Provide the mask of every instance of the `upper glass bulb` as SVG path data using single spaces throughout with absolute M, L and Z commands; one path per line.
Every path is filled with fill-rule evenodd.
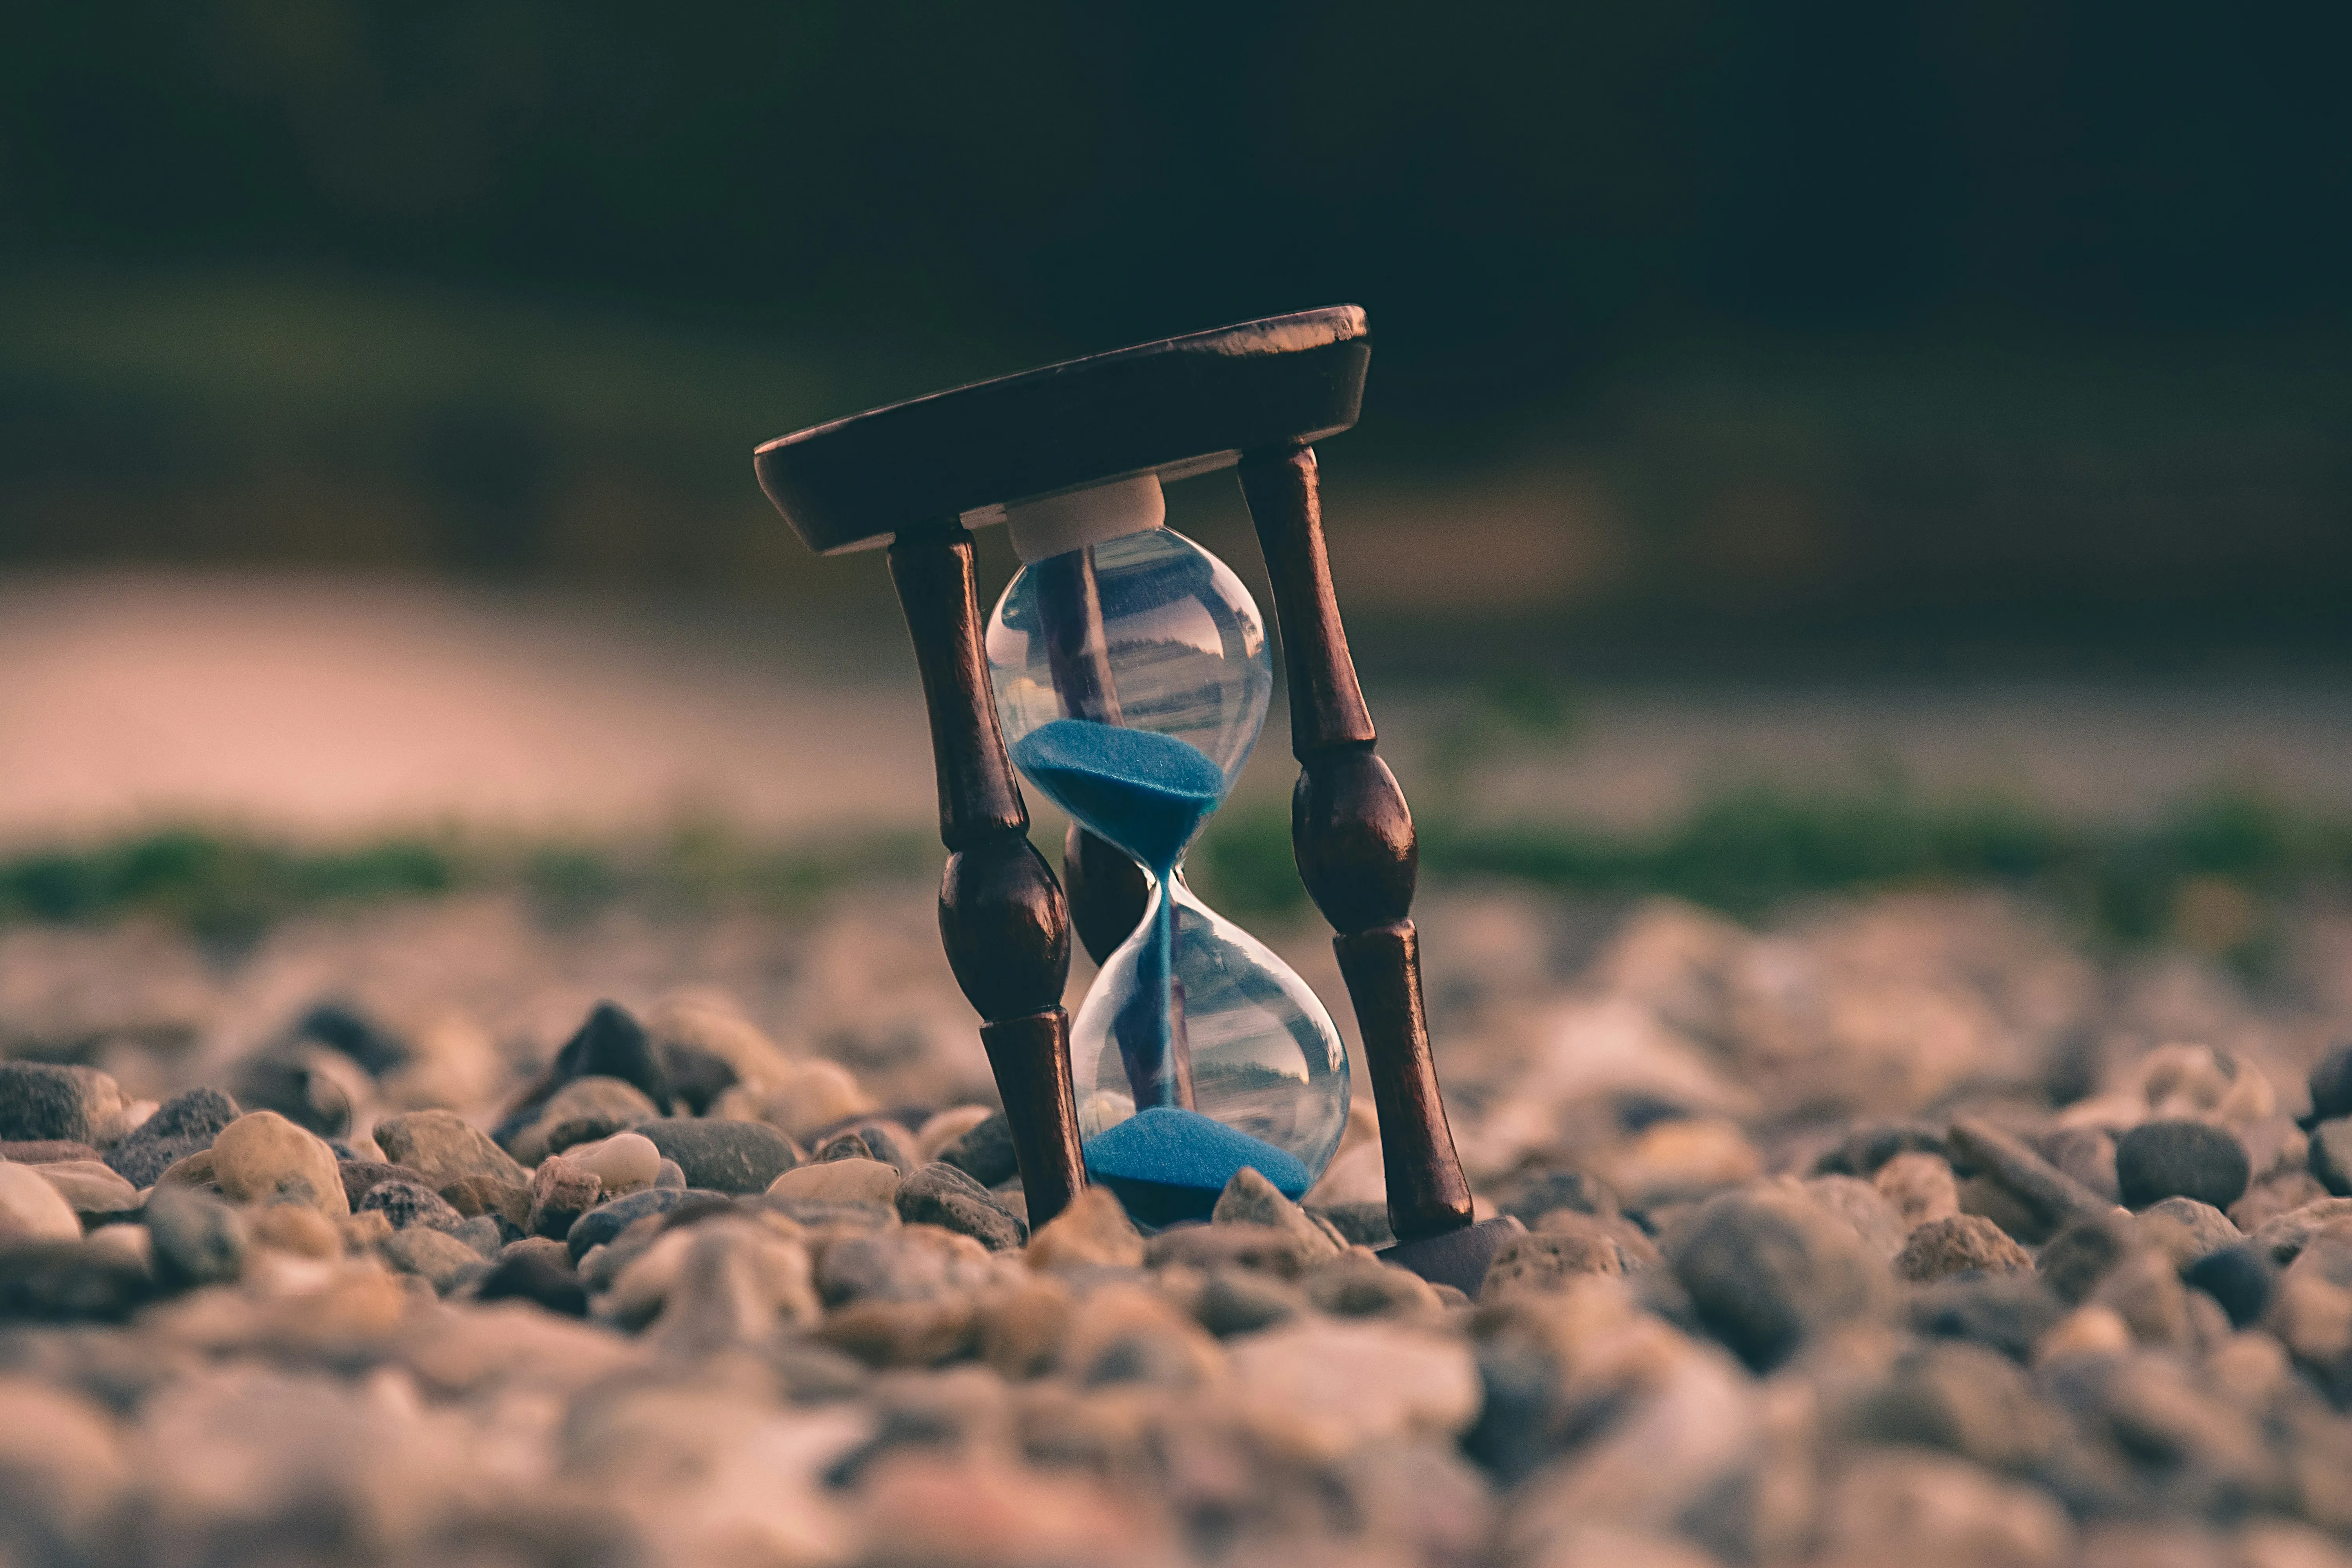
M 1181 857 L 1237 779 L 1267 716 L 1272 663 L 1258 610 L 1235 574 L 1196 543 L 1161 526 L 1157 481 L 1148 477 L 1010 520 L 1026 564 L 1002 595 L 987 628 L 987 658 L 1008 752 L 1024 776 L 1087 828 L 1135 858 L 1150 877 L 1153 899 L 1139 926 L 1107 962 L 1072 1026 L 1072 1063 L 1087 1169 L 1148 1225 L 1202 1217 L 1240 1167 L 1254 1167 L 1293 1198 L 1302 1195 L 1330 1159 L 1347 1119 L 1348 1077 L 1344 1048 L 1320 1001 L 1272 952 L 1205 909 L 1182 887 Z

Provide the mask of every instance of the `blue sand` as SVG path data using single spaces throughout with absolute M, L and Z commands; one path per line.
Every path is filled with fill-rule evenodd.
M 1285 1151 L 1196 1111 L 1166 1106 L 1147 1109 L 1087 1141 L 1083 1150 L 1089 1178 L 1109 1187 L 1137 1218 L 1153 1226 L 1208 1217 L 1220 1194 L 1240 1170 L 1254 1167 L 1288 1198 L 1298 1199 L 1310 1188 L 1312 1177 L 1303 1163 Z
M 1223 771 L 1191 743 L 1156 731 L 1064 718 L 1045 723 L 1013 744 L 1012 759 L 1039 788 L 1096 832 L 1126 849 L 1163 879 L 1223 797 L 1226 785 Z
M 1138 960 L 1136 997 L 1120 1014 L 1117 1029 L 1124 1065 L 1138 1107 L 1171 1107 L 1180 1104 L 1183 1075 L 1175 1058 L 1172 988 L 1173 902 L 1168 887 L 1181 854 L 1221 800 L 1227 784 L 1223 770 L 1188 742 L 1156 732 L 1083 720 L 1061 719 L 1041 726 L 1013 744 L 1012 759 L 1038 787 L 1097 834 L 1136 856 L 1160 884 L 1150 915 L 1150 931 Z

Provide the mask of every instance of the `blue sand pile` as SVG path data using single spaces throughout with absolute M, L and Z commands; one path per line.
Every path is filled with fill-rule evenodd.
M 1195 747 L 1180 739 L 1153 731 L 1064 718 L 1048 722 L 1017 741 L 1011 758 L 1041 790 L 1097 834 L 1131 853 L 1162 881 L 1223 796 L 1226 784 L 1223 770 Z
M 1109 1188 L 1139 1222 L 1160 1227 L 1183 1220 L 1207 1220 L 1226 1184 L 1243 1168 L 1254 1168 L 1293 1201 L 1304 1195 L 1312 1183 L 1310 1173 L 1299 1161 L 1283 1150 L 1193 1110 L 1164 1106 L 1147 1109 L 1097 1135 L 1083 1146 L 1088 1178 Z
M 1182 852 L 1220 802 L 1226 784 L 1223 770 L 1190 743 L 1170 735 L 1084 720 L 1062 719 L 1047 722 L 1013 744 L 1012 758 L 1031 781 L 1095 833 L 1139 858 L 1160 884 L 1136 972 L 1136 994 L 1120 1012 L 1116 1032 L 1131 1090 L 1139 1108 L 1178 1105 L 1185 1074 L 1176 1060 L 1172 993 L 1173 909 L 1168 886 Z

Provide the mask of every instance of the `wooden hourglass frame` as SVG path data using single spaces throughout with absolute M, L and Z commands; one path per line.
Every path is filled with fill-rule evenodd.
M 1424 1017 L 1412 902 L 1418 851 L 1407 803 L 1383 760 L 1352 662 L 1328 562 L 1313 444 L 1356 423 L 1371 346 L 1363 310 L 1343 305 L 1173 338 L 955 389 L 802 430 L 761 446 L 754 457 L 760 484 L 805 543 L 825 555 L 883 546 L 917 656 L 932 735 L 942 839 L 950 852 L 939 904 L 943 946 L 961 988 L 982 1018 L 982 1037 L 1005 1107 L 1033 1226 L 1051 1220 L 1085 1184 L 1063 997 L 1072 924 L 1098 962 L 1131 932 L 1146 908 L 1143 872 L 1126 855 L 1074 824 L 1065 851 L 1066 889 L 1030 842 L 1028 814 L 1005 749 L 985 660 L 971 525 L 1001 521 L 1005 505 L 1150 473 L 1166 481 L 1234 465 L 1265 558 L 1288 689 L 1293 750 L 1302 770 L 1293 799 L 1293 844 L 1304 886 L 1332 927 L 1381 1130 L 1394 1262 L 1474 1292 L 1510 1219 L 1476 1223 L 1439 1092 Z M 1099 604 L 1083 570 L 1047 582 L 1057 688 L 1081 692 L 1101 651 Z

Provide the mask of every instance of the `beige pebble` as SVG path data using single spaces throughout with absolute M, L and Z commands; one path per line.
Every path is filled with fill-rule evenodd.
M 2136 1348 L 2132 1330 L 2118 1312 L 2105 1306 L 2089 1305 L 2074 1310 L 2051 1328 L 2042 1337 L 2035 1351 L 2035 1364 L 2044 1365 L 2073 1357 L 2121 1355 Z
M 1114 1195 L 1103 1188 L 1091 1187 L 1080 1193 L 1063 1212 L 1034 1235 L 1025 1254 L 1031 1269 L 1055 1270 L 1098 1266 L 1134 1267 L 1144 1261 L 1144 1240 Z
M 606 1195 L 616 1196 L 652 1186 L 658 1176 L 662 1157 L 658 1147 L 640 1133 L 623 1132 L 593 1143 L 574 1145 L 563 1151 L 563 1158 L 596 1174 Z
M 100 1161 L 60 1161 L 32 1167 L 57 1190 L 78 1213 L 121 1213 L 139 1207 L 136 1191 L 127 1180 Z
M 311 1206 L 279 1203 L 266 1207 L 251 1218 L 250 1234 L 256 1241 L 298 1255 L 330 1259 L 342 1255 L 342 1238 L 335 1225 Z
M 64 1195 L 38 1173 L 39 1167 L 9 1162 L 0 1163 L 0 1239 L 67 1240 L 79 1239 L 82 1233 L 79 1219 Z
M 894 1205 L 901 1176 L 894 1166 L 871 1159 L 845 1158 L 799 1166 L 779 1175 L 767 1190 L 767 1196 L 845 1203 L 875 1203 Z
M 215 1177 L 226 1195 L 245 1203 L 301 1202 L 333 1218 L 349 1213 L 349 1205 L 332 1149 L 323 1141 L 274 1112 L 261 1110 L 240 1117 L 219 1133 L 212 1148 Z
M 1957 1182 L 1948 1162 L 1937 1155 L 1921 1151 L 1907 1151 L 1891 1157 L 1875 1173 L 1873 1184 L 1895 1208 L 1907 1233 L 1928 1222 L 1953 1217 L 1960 1213 Z
M 938 1159 L 940 1152 L 994 1113 L 985 1105 L 964 1105 L 940 1111 L 927 1119 L 916 1134 L 916 1146 L 920 1162 L 929 1162 Z

